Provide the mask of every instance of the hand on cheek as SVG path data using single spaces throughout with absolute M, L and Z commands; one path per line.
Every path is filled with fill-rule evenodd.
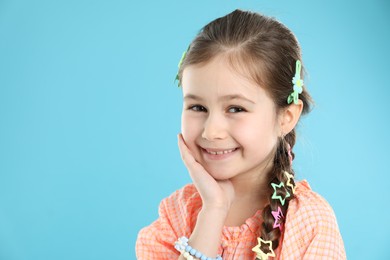
M 228 210 L 234 198 L 234 189 L 232 183 L 228 180 L 220 181 L 216 181 L 204 168 L 201 164 L 197 162 L 189 149 L 186 144 L 182 134 L 178 134 L 178 144 L 181 156 L 182 159 L 189 172 L 191 178 L 193 182 L 201 196 L 204 208 L 210 207 L 213 208 L 220 208 L 226 210 Z

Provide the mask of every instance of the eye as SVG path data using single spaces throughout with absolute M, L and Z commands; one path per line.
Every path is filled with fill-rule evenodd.
M 234 107 L 230 107 L 228 111 L 233 113 L 246 112 L 246 111 L 245 109 L 241 107 L 233 106 Z
M 193 106 L 189 106 L 188 109 L 189 110 L 195 111 L 198 112 L 207 112 L 206 108 L 200 105 L 191 105 Z

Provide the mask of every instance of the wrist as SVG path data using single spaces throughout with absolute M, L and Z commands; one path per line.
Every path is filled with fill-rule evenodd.
M 194 260 L 195 258 L 198 259 L 217 260 L 222 260 L 222 257 L 218 255 L 214 258 L 208 257 L 196 249 L 192 247 L 188 244 L 189 240 L 187 237 L 180 237 L 175 244 L 175 249 L 181 253 L 185 259 L 189 259 Z
M 201 210 L 198 215 L 196 224 L 188 242 L 189 245 L 208 256 L 215 256 L 217 255 L 220 244 L 223 227 L 227 216 L 227 212 L 226 208 L 222 207 L 214 207 L 204 206 Z
M 201 210 L 199 214 L 207 215 L 210 217 L 214 217 L 218 219 L 222 219 L 221 218 L 225 219 L 227 216 L 229 211 L 229 207 L 221 205 L 211 205 L 203 204 Z

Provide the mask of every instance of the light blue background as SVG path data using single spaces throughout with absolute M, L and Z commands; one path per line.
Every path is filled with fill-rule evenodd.
M 0 0 L 0 259 L 12 260 L 49 259 L 135 259 L 134 248 L 137 232 L 156 218 L 159 201 L 190 181 L 177 150 L 176 134 L 180 131 L 181 91 L 173 82 L 181 55 L 200 28 L 208 22 L 238 8 L 259 11 L 279 19 L 295 32 L 303 48 L 303 57 L 309 76 L 305 82 L 316 102 L 316 108 L 301 122 L 294 165 L 299 179 L 307 178 L 312 187 L 329 201 L 337 216 L 349 259 L 390 259 L 389 186 L 389 120 L 390 3 L 384 0 L 350 1 L 329 0 L 325 1 L 205 1 L 14 1 Z

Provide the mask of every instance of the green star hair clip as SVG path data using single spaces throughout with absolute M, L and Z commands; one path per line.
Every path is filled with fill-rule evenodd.
M 301 64 L 300 60 L 297 60 L 296 63 L 296 70 L 295 75 L 292 80 L 293 85 L 294 84 L 293 88 L 293 92 L 288 96 L 287 103 L 290 104 L 293 102 L 295 103 L 293 104 L 298 104 L 299 93 L 300 94 L 301 94 L 303 90 L 302 88 L 303 84 L 303 81 L 300 76 L 301 74 Z
M 280 182 L 280 184 L 271 183 L 272 188 L 273 186 L 274 192 L 272 196 L 272 199 L 279 199 L 282 205 L 284 206 L 285 202 L 286 199 L 291 196 L 290 194 L 285 187 L 283 182 Z M 286 193 L 285 196 L 278 195 L 277 189 L 284 189 Z
M 180 68 L 184 59 L 185 59 L 186 55 L 190 48 L 190 46 L 188 46 L 187 50 L 183 52 L 182 56 L 178 64 L 178 70 L 181 70 L 180 69 Z M 179 81 L 179 71 L 177 72 L 174 82 L 175 81 Z M 180 87 L 180 81 L 178 84 L 178 87 Z

